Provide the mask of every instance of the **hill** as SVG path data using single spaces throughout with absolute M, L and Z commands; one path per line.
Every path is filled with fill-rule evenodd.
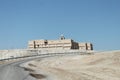
M 42 80 L 120 80 L 120 51 L 107 51 L 109 52 L 104 52 L 96 53 L 92 55 L 84 55 L 66 56 L 52 57 L 41 59 L 39 59 L 25 63 L 21 66 L 24 66 L 26 70 L 30 71 L 30 75 L 37 78 L 37 79 Z

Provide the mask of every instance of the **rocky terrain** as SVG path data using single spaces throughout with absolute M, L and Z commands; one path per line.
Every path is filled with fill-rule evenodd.
M 32 76 L 39 80 L 120 80 L 120 51 L 110 51 L 108 52 L 103 52 L 97 53 L 90 55 L 82 55 L 66 56 L 52 57 L 40 59 L 35 60 L 31 61 L 28 62 L 21 65 L 21 66 L 25 68 L 25 70 L 29 71 L 31 76 Z

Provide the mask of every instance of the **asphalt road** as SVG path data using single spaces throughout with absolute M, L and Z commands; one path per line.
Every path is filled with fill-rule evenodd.
M 5 64 L 1 65 L 0 66 L 0 80 L 38 80 L 34 78 L 29 75 L 29 72 L 24 70 L 24 68 L 22 68 L 19 66 L 20 64 L 34 59 L 27 59 L 23 60 L 15 62 Z
M 40 59 L 48 57 L 53 57 L 56 55 L 40 55 L 42 56 L 38 56 L 29 58 L 22 59 L 18 61 L 13 62 L 4 64 L 0 64 L 0 80 L 38 80 L 34 78 L 35 77 L 30 76 L 28 71 L 24 70 L 24 68 L 20 67 L 20 64 L 30 61 L 35 59 L 42 58 Z
M 38 80 L 33 77 L 29 75 L 29 72 L 24 70 L 25 69 L 19 66 L 19 65 L 28 61 L 29 61 L 39 58 L 52 57 L 60 55 L 58 56 L 63 55 L 65 56 L 65 54 L 59 54 L 61 55 L 57 54 L 58 55 L 55 54 L 53 55 L 43 55 L 36 57 L 26 59 L 17 61 L 15 62 L 5 64 L 1 64 L 0 67 L 0 80 Z M 74 55 L 76 54 L 71 54 Z

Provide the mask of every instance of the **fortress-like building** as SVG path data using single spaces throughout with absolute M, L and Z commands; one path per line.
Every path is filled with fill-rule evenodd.
M 74 40 L 70 39 L 65 39 L 65 37 L 63 36 L 61 36 L 60 39 L 56 40 L 33 40 L 28 42 L 28 48 L 31 49 L 68 49 L 72 50 L 70 49 L 77 50 L 75 49 L 84 50 L 93 50 L 93 45 L 90 43 L 83 43 L 75 42 Z

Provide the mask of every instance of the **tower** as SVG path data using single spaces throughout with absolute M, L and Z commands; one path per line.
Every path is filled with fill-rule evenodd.
M 60 39 L 60 40 L 64 40 L 65 38 L 63 34 L 61 34 Z

